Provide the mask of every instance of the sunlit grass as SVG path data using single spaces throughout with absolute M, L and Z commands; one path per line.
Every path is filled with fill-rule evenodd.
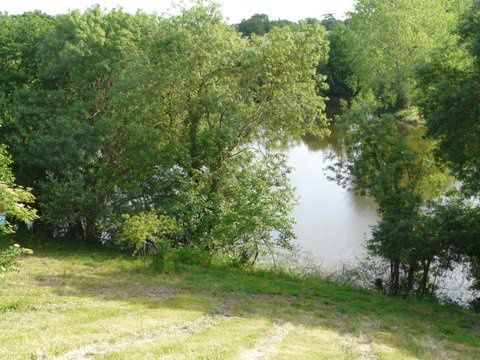
M 376 356 L 385 359 L 437 358 L 460 359 L 478 358 L 480 354 L 480 319 L 478 315 L 450 305 L 443 306 L 431 301 L 403 300 L 323 281 L 261 271 L 248 272 L 230 268 L 182 266 L 181 270 L 168 274 L 154 274 L 143 260 L 135 260 L 113 251 L 66 242 L 42 242 L 17 238 L 34 248 L 35 254 L 22 259 L 22 270 L 18 273 L 10 273 L 1 285 L 0 302 L 0 359 L 25 359 L 61 356 L 76 359 L 87 357 L 113 359 L 199 358 L 210 359 L 242 358 L 252 353 L 259 358 L 352 359 Z

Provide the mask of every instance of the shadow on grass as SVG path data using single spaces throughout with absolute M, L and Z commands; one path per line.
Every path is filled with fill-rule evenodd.
M 422 350 L 408 345 L 413 338 L 424 335 L 451 341 L 453 347 L 460 351 L 463 346 L 480 347 L 480 334 L 473 330 L 478 322 L 478 316 L 461 309 L 409 300 L 405 301 L 338 285 L 264 273 L 247 273 L 230 269 L 187 267 L 182 272 L 171 275 L 153 275 L 142 265 L 107 271 L 96 268 L 94 274 L 50 274 L 36 276 L 37 285 L 51 287 L 56 295 L 90 298 L 99 298 L 106 301 L 126 301 L 138 305 L 151 307 L 168 307 L 173 303 L 165 300 L 181 295 L 209 298 L 212 304 L 211 313 L 248 318 L 264 318 L 274 322 L 289 322 L 293 324 L 308 327 L 318 326 L 332 330 L 342 335 L 349 334 L 356 336 L 363 334 L 372 340 L 398 349 L 407 354 L 421 357 Z
M 21 245 L 33 248 L 35 255 L 43 261 L 49 258 L 60 261 L 57 268 L 33 276 L 38 287 L 47 287 L 58 296 L 100 299 L 106 301 L 123 301 L 150 308 L 163 307 L 178 310 L 189 306 L 187 302 L 168 301 L 177 296 L 186 296 L 208 298 L 211 302 L 210 313 L 249 318 L 263 318 L 275 322 L 289 322 L 295 325 L 310 327 L 320 326 L 343 335 L 362 335 L 376 343 L 388 345 L 410 355 L 420 357 L 428 348 L 412 346 L 418 338 L 427 337 L 448 341 L 448 346 L 458 352 L 465 350 L 480 352 L 479 315 L 451 305 L 441 305 L 435 302 L 412 299 L 401 300 L 376 293 L 320 280 L 264 271 L 249 272 L 231 268 L 183 266 L 180 271 L 170 274 L 154 274 L 143 261 L 135 261 L 116 250 L 64 239 L 45 242 L 37 240 L 33 237 L 22 237 Z

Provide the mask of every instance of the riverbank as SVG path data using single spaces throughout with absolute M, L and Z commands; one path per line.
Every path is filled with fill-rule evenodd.
M 456 307 L 412 299 L 404 300 L 392 298 L 376 293 L 317 280 L 267 272 L 247 272 L 230 268 L 183 265 L 171 274 L 154 274 L 144 261 L 132 259 L 116 252 L 60 240 L 54 242 L 35 239 L 22 239 L 17 237 L 9 240 L 26 243 L 35 253 L 22 259 L 20 273 L 10 273 L 1 285 L 0 302 L 0 359 L 58 358 L 63 359 L 99 358 L 104 359 L 189 358 L 226 359 L 230 358 L 321 359 L 442 359 L 472 359 L 480 357 L 480 315 Z

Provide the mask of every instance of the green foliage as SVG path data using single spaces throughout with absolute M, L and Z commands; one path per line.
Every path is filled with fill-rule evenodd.
M 236 255 L 247 253 L 252 257 L 266 251 L 270 252 L 277 247 L 289 248 L 290 240 L 294 238 L 292 227 L 291 211 L 295 200 L 295 194 L 289 183 L 287 176 L 289 169 L 286 164 L 286 157 L 276 152 L 266 152 L 262 155 L 258 152 L 250 152 L 246 151 L 237 159 L 235 164 L 226 169 L 229 178 L 223 177 L 224 184 L 221 204 L 222 208 L 216 213 L 215 222 L 209 235 L 209 244 L 216 244 L 218 248 L 227 248 Z
M 347 30 L 343 21 L 335 18 L 333 14 L 326 14 L 321 21 L 315 18 L 308 18 L 302 21 L 312 26 L 322 25 L 327 31 L 329 44 L 329 52 L 328 61 L 322 60 L 318 65 L 317 73 L 325 75 L 328 88 L 327 95 L 335 97 L 348 97 L 352 96 L 356 85 L 352 68 L 351 61 L 349 57 L 348 48 Z M 256 14 L 236 25 L 236 29 L 246 37 L 252 37 L 252 35 L 264 36 L 273 29 L 278 26 L 287 26 L 294 27 L 300 23 L 294 23 L 287 20 L 270 20 L 266 14 Z M 319 88 L 320 93 L 325 93 L 325 88 Z
M 414 289 L 416 272 L 423 271 L 418 292 L 424 294 L 427 290 L 428 273 L 432 262 L 444 250 L 432 233 L 433 227 L 423 214 L 421 206 L 429 199 L 439 195 L 448 183 L 448 178 L 437 164 L 433 160 L 433 143 L 422 139 L 417 127 L 411 128 L 389 113 L 385 113 L 381 105 L 371 92 L 359 96 L 354 100 L 349 110 L 341 119 L 341 126 L 345 139 L 346 157 L 339 162 L 336 169 L 337 181 L 345 185 L 351 184 L 358 192 L 372 195 L 378 204 L 378 211 L 381 219 L 374 230 L 368 246 L 371 253 L 389 261 L 391 266 L 389 287 L 392 294 L 409 293 Z M 405 273 L 404 278 L 400 272 L 402 268 Z
M 237 26 L 238 31 L 242 33 L 245 36 L 249 37 L 253 34 L 262 36 L 266 34 L 270 29 L 270 21 L 268 15 L 264 14 L 254 14 L 251 18 L 242 20 Z
M 390 279 L 387 291 L 393 294 L 408 295 L 415 291 L 419 297 L 434 293 L 434 284 L 430 283 L 430 275 L 434 270 L 437 274 L 446 269 L 451 269 L 453 259 L 451 253 L 453 242 L 446 236 L 443 220 L 436 211 L 436 203 L 432 202 L 427 206 L 420 208 L 400 208 L 397 213 L 389 212 L 384 214 L 379 222 L 373 229 L 372 237 L 368 242 L 368 249 L 373 254 L 390 261 Z M 456 228 L 457 235 L 461 228 Z
M 35 69 L 37 62 L 35 55 L 42 37 L 51 24 L 51 18 L 39 12 L 29 12 L 22 15 L 10 16 L 6 14 L 0 13 L 0 122 L 4 126 L 0 128 L 0 134 L 10 127 L 10 105 L 15 89 L 22 84 L 31 83 L 35 81 Z M 11 232 L 13 228 L 10 222 L 12 220 L 26 222 L 36 219 L 36 212 L 30 205 L 36 200 L 31 193 L 31 189 L 16 185 L 14 176 L 11 169 L 13 164 L 11 158 L 7 153 L 5 144 L 10 142 L 3 135 L 0 146 L 0 215 L 3 219 L 0 223 L 0 232 Z M 17 134 L 12 139 L 18 141 Z
M 115 161 L 110 155 L 113 151 L 108 145 L 106 136 L 111 125 L 109 106 L 111 98 L 110 90 L 118 77 L 123 63 L 138 50 L 141 34 L 147 34 L 148 20 L 143 14 L 131 15 L 116 11 L 104 14 L 97 6 L 83 13 L 77 12 L 57 16 L 35 33 L 36 42 L 27 41 L 23 44 L 36 60 L 30 68 L 21 71 L 30 71 L 33 80 L 26 80 L 12 87 L 5 111 L 6 117 L 3 136 L 17 162 L 15 169 L 20 183 L 33 187 L 40 204 L 40 210 L 46 214 L 45 221 L 55 230 L 66 228 L 77 235 L 93 238 L 99 235 L 99 220 L 108 197 L 115 188 L 115 181 L 105 173 L 105 168 Z M 27 18 L 29 27 L 34 19 Z M 71 207 L 71 212 L 64 210 Z
M 449 266 L 451 261 L 461 262 L 462 261 L 468 261 L 470 268 L 470 275 L 474 281 L 473 286 L 474 289 L 480 289 L 480 240 L 479 236 L 480 230 L 480 208 L 477 202 L 471 200 L 467 200 L 459 194 L 455 194 L 445 199 L 435 202 L 428 207 L 427 213 L 430 218 L 433 225 L 430 230 L 447 251 L 439 258 L 445 266 Z
M 36 54 L 45 34 L 52 25 L 53 21 L 52 17 L 40 12 L 27 12 L 21 15 L 8 15 L 0 12 L 0 60 L 0 101 L 0 112 L 5 104 L 1 100 L 9 100 L 3 96 L 8 96 L 20 85 L 34 82 L 36 78 L 36 68 L 38 64 Z M 2 111 L 0 119 L 5 115 Z
M 0 216 L 4 217 L 0 224 L 0 233 L 11 232 L 13 228 L 9 220 L 12 219 L 27 223 L 37 218 L 35 210 L 28 205 L 34 201 L 34 198 L 29 189 L 27 189 L 20 187 L 15 184 L 15 179 L 10 169 L 11 159 L 5 150 L 4 146 L 0 145 Z
M 478 44 L 480 29 L 477 16 L 480 9 L 480 3 L 475 1 L 468 13 L 464 16 L 459 31 L 460 43 L 447 43 L 440 47 L 438 51 L 433 54 L 432 60 L 428 62 L 419 70 L 420 104 L 424 115 L 427 120 L 428 135 L 438 141 L 437 156 L 447 164 L 454 174 L 462 183 L 464 190 L 472 195 L 480 193 L 480 144 L 478 140 L 480 136 L 480 115 L 478 105 L 480 97 L 480 48 Z
M 245 37 L 250 37 L 255 34 L 255 35 L 262 36 L 266 34 L 276 26 L 289 26 L 294 24 L 290 21 L 286 20 L 270 20 L 267 14 L 255 14 L 248 19 L 243 20 L 238 24 L 236 26 L 237 30 Z
M 14 271 L 18 270 L 18 258 L 23 254 L 33 254 L 32 250 L 24 248 L 17 244 L 13 244 L 15 245 L 10 246 L 6 249 L 0 252 L 0 278 L 10 271 Z
M 480 151 L 478 144 L 478 84 L 477 67 L 479 2 L 475 2 L 463 19 L 457 32 L 452 31 L 458 27 L 460 17 L 469 5 L 469 1 L 419 0 L 391 0 L 357 1 L 355 10 L 345 22 L 345 29 L 339 39 L 344 45 L 341 49 L 346 66 L 339 68 L 352 71 L 341 73 L 340 79 L 349 78 L 349 85 L 361 92 L 342 119 L 341 127 L 345 136 L 346 156 L 337 169 L 337 180 L 344 184 L 353 184 L 356 190 L 373 196 L 378 204 L 381 217 L 368 244 L 370 252 L 390 262 L 389 291 L 395 294 L 407 294 L 416 289 L 421 296 L 432 290 L 427 283 L 432 267 L 449 268 L 453 261 L 469 260 L 475 273 L 477 239 L 474 235 L 476 217 L 474 208 L 450 198 L 443 203 L 429 201 L 439 196 L 449 181 L 440 164 L 435 162 L 434 149 L 438 158 L 442 159 L 462 183 L 463 188 L 470 194 L 478 194 L 478 162 Z M 422 126 L 424 120 L 415 114 L 414 102 L 419 102 L 427 127 Z M 332 42 L 332 55 L 337 46 Z M 334 61 L 335 66 L 341 66 L 342 62 Z M 427 134 L 431 139 L 422 139 Z
M 384 112 L 381 105 L 371 92 L 357 97 L 353 102 L 350 108 L 342 118 L 340 126 L 342 133 L 345 137 L 347 156 L 338 163 L 337 180 L 344 185 L 352 184 L 359 193 L 367 193 L 375 198 L 379 205 L 380 213 L 384 213 L 396 208 L 414 208 L 426 199 L 437 196 L 446 186 L 448 179 L 441 169 L 433 160 L 432 153 L 433 143 L 423 140 L 421 134 L 421 128 L 406 125 L 394 115 Z
M 415 67 L 427 60 L 431 51 L 440 43 L 449 42 L 452 36 L 451 32 L 457 24 L 458 16 L 469 0 L 358 0 L 354 11 L 350 13 L 347 23 L 348 33 L 347 50 L 353 71 L 361 90 L 373 90 L 383 103 L 396 109 L 411 105 L 415 94 Z
M 158 215 L 153 212 L 149 213 L 141 213 L 131 216 L 126 213 L 123 217 L 123 223 L 121 227 L 121 232 L 118 238 L 118 242 L 134 250 L 133 255 L 141 254 L 145 255 L 149 246 L 156 248 L 159 244 L 162 249 L 164 243 L 172 240 L 178 230 L 175 221 L 170 217 L 162 215 Z
M 336 16 L 332 14 L 325 14 L 320 22 L 321 25 L 329 32 L 336 30 L 337 28 L 343 24 L 343 21 L 334 17 Z M 307 22 L 312 23 L 318 22 L 318 20 L 314 18 L 309 18 L 311 19 L 307 19 Z
M 20 184 L 34 188 L 44 224 L 53 232 L 87 239 L 116 238 L 123 213 L 147 225 L 156 222 L 145 217 L 151 209 L 177 220 L 181 229 L 179 242 L 211 250 L 234 251 L 248 247 L 253 255 L 258 246 L 287 246 L 292 236 L 289 211 L 294 201 L 291 188 L 286 180 L 287 166 L 275 151 L 288 136 L 309 132 L 326 133 L 325 99 L 317 94 L 317 89 L 325 87 L 324 77 L 316 74 L 316 66 L 327 59 L 328 43 L 324 29 L 319 24 L 302 22 L 293 26 L 271 26 L 267 35 L 244 38 L 223 20 L 217 6 L 209 3 L 182 10 L 181 15 L 165 18 L 138 13 L 132 16 L 120 10 L 104 12 L 97 6 L 83 12 L 75 11 L 51 18 L 39 14 L 22 20 L 35 32 L 35 41 L 19 39 L 36 60 L 29 69 L 19 61 L 11 61 L 28 75 L 9 87 L 2 110 L 5 115 L 5 125 L 0 132 L 16 160 L 15 171 Z M 143 234 L 129 235 L 137 252 L 143 248 L 153 229 L 149 228 Z M 15 48 L 5 47 L 5 52 L 12 57 L 17 56 Z M 18 18 L 5 16 L 5 21 L 15 23 Z M 9 31 L 4 37 L 8 41 L 13 35 Z M 249 202 L 249 197 L 257 199 L 257 203 Z
M 445 163 L 456 177 L 463 192 L 464 199 L 458 197 L 450 198 L 444 203 L 437 204 L 433 212 L 438 225 L 439 236 L 450 245 L 450 253 L 446 260 L 453 258 L 457 261 L 467 260 L 470 264 L 471 274 L 475 282 L 474 287 L 479 288 L 480 280 L 479 262 L 480 254 L 478 222 L 480 218 L 478 204 L 467 198 L 471 196 L 478 201 L 480 190 L 480 119 L 478 104 L 480 99 L 480 48 L 479 44 L 480 28 L 478 17 L 480 10 L 480 2 L 474 1 L 463 16 L 456 32 L 458 41 L 442 43 L 432 55 L 431 59 L 418 69 L 417 75 L 419 80 L 419 101 L 423 114 L 427 120 L 428 135 L 437 141 L 436 154 L 438 159 Z
M 328 88 L 327 94 L 332 97 L 337 97 L 348 98 L 353 96 L 358 86 L 353 68 L 353 64 L 350 58 L 349 47 L 349 31 L 347 26 L 343 21 L 327 17 L 321 23 L 328 30 L 329 50 L 329 55 L 328 62 L 319 65 L 318 72 L 327 76 Z
M 250 40 L 244 39 L 233 29 L 224 23 L 215 7 L 196 7 L 161 24 L 154 48 L 148 61 L 137 63 L 129 70 L 121 87 L 122 93 L 121 113 L 136 114 L 129 122 L 137 124 L 149 132 L 157 131 L 159 142 L 151 145 L 161 149 L 158 165 L 152 170 L 147 189 L 155 206 L 178 218 L 180 226 L 184 229 L 184 243 L 209 249 L 243 246 L 246 242 L 261 242 L 273 230 L 279 230 L 283 239 L 291 238 L 290 219 L 285 218 L 286 210 L 291 206 L 292 196 L 285 180 L 286 169 L 283 161 L 276 161 L 272 152 L 282 140 L 294 134 L 323 129 L 326 122 L 324 114 L 324 98 L 317 95 L 316 88 L 323 85 L 323 79 L 315 75 L 316 65 L 326 54 L 327 44 L 324 31 L 321 27 L 302 24 L 297 27 L 276 27 L 264 37 L 253 36 Z M 271 195 L 273 200 L 255 203 L 249 200 L 250 195 L 269 200 Z M 252 144 L 258 144 L 259 151 L 251 149 Z M 284 200 L 280 200 L 280 192 L 284 193 Z

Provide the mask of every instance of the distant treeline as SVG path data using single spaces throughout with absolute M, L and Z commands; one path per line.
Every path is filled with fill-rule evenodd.
M 317 73 L 326 76 L 328 87 L 321 92 L 332 98 L 349 98 L 353 96 L 356 90 L 354 85 L 349 82 L 353 75 L 352 69 L 345 56 L 345 41 L 344 37 L 345 25 L 345 21 L 338 19 L 332 14 L 326 14 L 320 20 L 316 18 L 307 18 L 302 21 L 308 24 L 313 25 L 321 24 L 327 31 L 327 35 L 329 42 L 329 54 L 328 61 L 318 64 Z M 256 14 L 248 19 L 244 19 L 240 23 L 235 25 L 236 29 L 245 36 L 250 38 L 253 33 L 258 36 L 262 36 L 266 34 L 275 27 L 293 26 L 297 23 L 284 19 L 272 20 L 265 14 Z

